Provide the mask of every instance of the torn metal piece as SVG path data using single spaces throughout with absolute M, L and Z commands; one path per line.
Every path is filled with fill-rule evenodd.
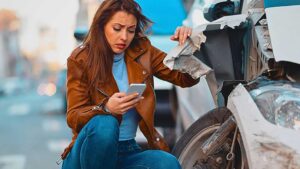
M 200 49 L 200 45 L 205 42 L 206 38 L 203 33 L 204 32 L 201 32 L 197 34 L 192 36 L 193 40 L 188 38 L 184 44 L 185 45 L 178 46 L 171 50 L 166 57 L 163 62 L 166 66 L 172 70 L 174 69 L 176 70 L 180 70 L 181 72 L 188 73 L 195 79 L 196 79 L 209 72 L 210 68 L 193 56 L 193 54 L 195 51 Z M 181 56 L 183 57 L 179 59 L 180 55 Z
M 248 9 L 250 9 L 255 8 L 253 9 L 258 8 L 264 8 L 264 0 L 252 0 L 247 2 L 248 4 L 247 5 Z
M 270 41 L 266 41 L 264 45 L 262 46 L 264 46 L 264 50 L 268 50 L 272 51 L 273 50 L 272 45 Z
M 269 31 L 267 29 L 263 34 L 264 37 L 269 38 L 270 36 Z
M 269 23 L 267 23 L 267 19 L 263 19 L 258 22 L 263 26 L 265 26 Z
M 196 79 L 202 76 L 207 74 L 211 71 L 213 71 L 210 68 L 196 58 L 195 56 L 181 55 L 181 56 L 180 60 L 179 58 L 175 59 L 174 69 L 179 70 L 184 73 L 188 73 L 189 74 L 195 79 Z
M 196 28 L 192 34 L 191 39 L 192 42 L 194 47 L 196 47 L 193 49 L 200 50 L 200 46 L 201 44 L 206 42 L 206 37 L 203 33 L 203 32 L 206 28 L 206 25 L 204 30 L 204 26 L 202 27 L 200 26 Z M 192 51 L 195 52 L 195 51 L 196 50 Z
M 220 29 L 224 29 L 225 26 L 227 26 L 233 29 L 237 26 L 238 26 L 242 23 L 246 21 L 247 17 L 247 15 L 243 14 L 239 14 L 241 15 L 236 15 L 226 16 L 219 19 L 211 23 L 216 24 L 220 24 Z
M 185 73 L 189 73 L 192 77 L 196 79 L 200 77 L 209 73 L 211 69 L 203 63 L 195 57 L 194 58 L 193 54 L 196 50 L 200 50 L 201 44 L 206 42 L 206 36 L 202 33 L 207 30 L 209 26 L 216 26 L 217 24 L 217 29 L 223 29 L 226 27 L 234 28 L 247 20 L 247 16 L 243 14 L 240 15 L 226 16 L 219 19 L 213 22 L 201 25 L 193 29 L 192 35 L 186 41 L 183 45 L 177 46 L 170 51 L 166 57 L 163 62 L 168 68 L 178 70 Z

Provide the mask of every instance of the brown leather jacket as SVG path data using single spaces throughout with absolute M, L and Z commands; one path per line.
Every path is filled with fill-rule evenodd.
M 132 44 L 125 52 L 125 62 L 127 66 L 128 78 L 129 83 L 146 83 L 146 88 L 143 94 L 144 98 L 135 108 L 141 117 L 139 124 L 140 129 L 147 139 L 149 147 L 153 149 L 159 149 L 169 151 L 169 147 L 161 136 L 154 127 L 155 95 L 153 87 L 154 86 L 153 77 L 154 76 L 180 86 L 183 87 L 189 87 L 197 83 L 199 79 L 195 80 L 187 74 L 179 72 L 175 70 L 172 71 L 163 64 L 163 59 L 165 58 L 166 54 L 151 45 L 150 41 L 145 37 L 136 38 L 136 43 Z M 67 61 L 67 97 L 68 103 L 67 118 L 67 122 L 74 135 L 71 142 L 62 155 L 63 160 L 71 149 L 80 131 L 87 122 L 95 115 L 106 114 L 102 109 L 102 106 L 109 97 L 118 91 L 117 83 L 114 80 L 110 81 L 103 85 L 97 84 L 91 95 L 87 95 L 87 83 L 82 78 L 84 68 L 83 65 L 86 65 L 88 54 L 88 47 L 82 45 L 74 50 Z M 121 118 L 119 115 L 117 118 L 120 122 Z

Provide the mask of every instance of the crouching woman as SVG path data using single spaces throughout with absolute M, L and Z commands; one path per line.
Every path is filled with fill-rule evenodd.
M 67 61 L 67 100 L 68 104 L 67 117 L 67 122 L 74 135 L 71 144 L 67 147 L 62 155 L 63 161 L 62 169 L 160 169 L 181 169 L 180 165 L 176 158 L 168 153 L 169 149 L 163 138 L 154 127 L 155 97 L 153 87 L 153 76 L 183 87 L 188 87 L 197 83 L 199 79 L 195 80 L 187 74 L 168 69 L 163 63 L 166 54 L 151 45 L 144 32 L 151 22 L 141 12 L 140 6 L 134 0 L 104 0 L 96 12 L 89 32 L 82 46 L 75 49 Z M 182 44 L 191 33 L 192 29 L 185 27 L 179 27 L 170 39 L 178 41 Z M 137 93 L 127 95 L 126 92 L 130 83 L 146 83 L 146 89 L 140 98 Z M 142 150 L 136 142 L 135 138 L 138 125 L 147 139 L 149 146 L 149 150 Z

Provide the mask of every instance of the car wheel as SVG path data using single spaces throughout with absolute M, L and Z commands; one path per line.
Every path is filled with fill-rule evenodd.
M 226 157 L 230 150 L 232 144 L 232 140 L 234 132 L 230 134 L 224 143 L 216 150 L 205 160 L 203 160 L 203 155 L 201 147 L 204 142 L 230 117 L 231 113 L 227 108 L 223 107 L 224 108 L 217 108 L 210 111 L 191 125 L 178 141 L 175 146 L 172 153 L 177 157 L 183 169 L 225 169 L 229 163 Z M 242 142 L 240 136 L 238 136 L 237 139 L 238 140 L 234 150 L 235 157 L 233 161 L 230 162 L 234 168 L 239 169 L 244 169 L 248 168 L 245 156 L 246 157 L 242 147 Z

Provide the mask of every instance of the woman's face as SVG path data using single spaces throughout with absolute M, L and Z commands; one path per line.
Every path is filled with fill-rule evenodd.
M 135 16 L 131 14 L 127 13 L 123 11 L 117 11 L 111 18 L 104 27 L 104 32 L 107 40 L 110 46 L 114 53 L 118 54 L 124 52 L 130 44 L 134 37 L 137 24 L 137 20 Z

